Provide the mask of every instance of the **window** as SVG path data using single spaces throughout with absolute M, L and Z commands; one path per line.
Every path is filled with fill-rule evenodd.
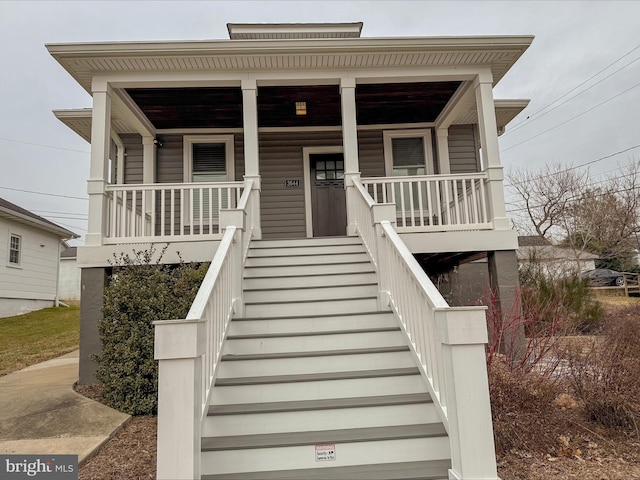
M 9 265 L 14 266 L 20 266 L 21 256 L 21 237 L 17 235 L 12 234 L 10 235 L 9 256 Z
M 431 138 L 431 130 L 397 130 L 393 131 L 386 131 L 383 133 L 386 176 L 412 176 L 429 175 L 434 174 Z M 422 182 L 405 181 L 401 183 L 394 183 L 393 188 L 387 194 L 396 204 L 396 211 L 401 212 L 404 204 L 404 215 L 415 215 L 409 211 L 412 204 L 415 210 L 421 204 L 425 209 L 431 201 L 432 205 L 434 200 L 427 198 L 427 192 Z
M 220 135 L 216 136 L 184 136 L 184 183 L 206 183 L 234 181 L 234 140 L 233 135 Z M 187 218 L 199 219 L 201 215 L 200 207 L 202 203 L 202 217 L 207 218 L 211 215 L 217 222 L 219 209 L 231 207 L 226 189 L 199 190 L 195 189 L 193 193 L 193 208 L 191 214 L 187 214 Z M 186 206 L 190 205 L 190 201 L 186 199 Z
M 403 176 L 424 175 L 433 174 L 433 161 L 431 151 L 431 135 L 429 130 L 401 130 L 396 131 L 384 131 L 384 149 L 386 172 L 387 176 Z

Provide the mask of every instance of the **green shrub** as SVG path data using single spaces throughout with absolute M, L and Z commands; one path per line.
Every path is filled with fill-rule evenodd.
M 125 254 L 116 255 L 111 280 L 104 293 L 103 317 L 99 324 L 99 331 L 103 352 L 94 358 L 99 364 L 96 377 L 104 386 L 103 396 L 109 405 L 121 411 L 134 415 L 156 414 L 157 409 L 157 395 L 158 373 L 157 363 L 154 359 L 154 328 L 152 323 L 157 320 L 184 318 L 187 313 L 207 270 L 208 264 L 197 264 L 163 265 L 159 263 L 166 248 L 160 254 L 160 260 L 152 261 L 157 250 L 153 247 L 145 251 L 134 251 L 133 257 Z

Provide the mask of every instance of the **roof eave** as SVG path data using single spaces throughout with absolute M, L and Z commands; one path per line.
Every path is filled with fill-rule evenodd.
M 80 236 L 62 227 L 44 222 L 37 219 L 0 206 L 0 216 L 12 218 L 20 223 L 27 224 L 56 235 L 61 239 L 73 239 L 78 238 Z

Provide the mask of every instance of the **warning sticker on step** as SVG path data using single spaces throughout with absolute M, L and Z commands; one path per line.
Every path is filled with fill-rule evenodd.
M 316 462 L 325 461 L 336 461 L 336 453 L 335 444 L 325 444 L 323 445 L 315 445 L 315 458 Z

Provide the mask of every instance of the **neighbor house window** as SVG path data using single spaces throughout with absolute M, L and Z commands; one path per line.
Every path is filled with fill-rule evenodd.
M 9 264 L 13 266 L 19 266 L 21 259 L 21 236 L 10 234 L 9 255 Z
M 234 142 L 233 135 L 227 135 L 207 136 L 184 136 L 184 183 L 210 183 L 234 181 Z M 231 207 L 226 189 L 218 190 L 193 190 L 193 207 L 187 218 L 199 219 L 200 217 L 217 219 L 219 209 Z

